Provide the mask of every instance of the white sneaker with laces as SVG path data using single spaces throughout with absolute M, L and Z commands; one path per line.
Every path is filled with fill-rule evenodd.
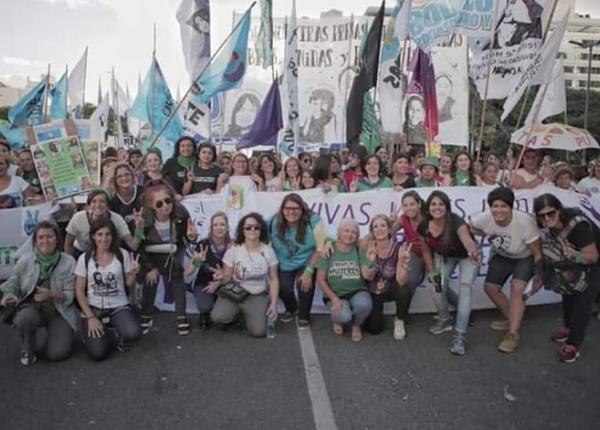
M 397 318 L 397 317 L 395 318 L 394 319 L 394 325 L 393 338 L 396 340 L 402 340 L 406 338 L 406 332 L 405 328 L 404 321 Z

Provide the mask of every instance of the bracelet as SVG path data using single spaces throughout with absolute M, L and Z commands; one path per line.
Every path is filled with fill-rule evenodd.
M 193 267 L 197 268 L 201 267 L 204 263 L 204 261 L 197 259 L 193 259 L 192 262 Z
M 314 273 L 314 269 L 312 267 L 308 266 L 304 269 L 304 274 L 310 275 L 311 277 Z
M 85 316 L 85 319 L 89 320 L 97 317 L 95 316 L 97 315 L 92 314 L 91 316 Z
M 574 263 L 581 264 L 582 262 L 582 255 L 581 251 L 576 251 L 574 261 L 576 262 Z

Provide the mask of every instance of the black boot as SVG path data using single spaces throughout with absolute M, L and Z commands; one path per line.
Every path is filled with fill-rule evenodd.
M 208 330 L 211 326 L 212 325 L 209 313 L 202 313 L 200 314 L 199 315 L 198 324 L 198 328 L 201 330 Z

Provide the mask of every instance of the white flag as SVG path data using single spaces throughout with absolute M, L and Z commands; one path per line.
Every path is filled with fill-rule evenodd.
M 527 117 L 525 121 L 526 125 L 532 124 L 535 116 L 535 112 L 539 110 L 536 122 L 540 123 L 547 118 L 558 114 L 566 110 L 566 96 L 563 67 L 563 61 L 560 59 L 556 59 L 550 83 L 546 84 L 547 88 L 543 86 L 539 88 L 538 92 Z
M 394 35 L 399 41 L 403 41 L 408 35 L 410 15 L 411 15 L 411 0 L 398 0 L 403 2 L 399 9 L 397 14 L 394 19 Z
M 103 139 L 105 138 L 108 125 L 109 101 L 109 96 L 108 91 L 103 98 L 101 102 L 96 108 L 89 119 L 98 123 L 102 132 Z
M 76 118 L 83 118 L 83 112 L 85 89 L 86 74 L 88 49 L 87 46 L 81 58 L 71 72 L 68 79 L 68 96 L 70 103 L 70 110 Z
M 501 117 L 502 122 L 507 117 L 519 101 L 522 95 L 530 85 L 539 85 L 549 83 L 557 54 L 565 32 L 570 12 L 568 11 L 555 28 L 551 36 L 547 38 L 541 50 L 534 56 L 529 58 L 524 66 L 524 72 L 519 81 L 511 90 L 503 106 L 504 111 Z
M 285 80 L 287 88 L 287 116 L 286 127 L 283 134 L 283 149 L 288 155 L 297 154 L 299 139 L 299 105 L 298 82 L 298 76 L 299 70 L 297 62 L 297 55 L 298 29 L 296 11 L 296 1 L 293 0 L 292 11 L 288 27 L 285 49 Z
M 190 81 L 195 81 L 199 76 L 203 69 L 208 63 L 210 59 L 210 11 L 209 0 L 182 0 L 176 16 L 180 26 L 180 32 L 186 68 L 190 76 Z

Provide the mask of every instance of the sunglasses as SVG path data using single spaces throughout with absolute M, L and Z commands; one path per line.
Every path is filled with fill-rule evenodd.
M 551 218 L 555 216 L 557 212 L 558 211 L 554 209 L 543 213 L 538 213 L 537 215 L 538 219 L 542 220 L 547 218 Z
M 156 209 L 160 209 L 165 205 L 169 205 L 173 203 L 173 199 L 169 198 L 165 198 L 167 199 L 157 201 L 154 206 L 155 206 Z
M 247 231 L 259 231 L 261 230 L 261 226 L 259 225 L 246 225 L 245 227 L 244 225 L 244 230 Z

